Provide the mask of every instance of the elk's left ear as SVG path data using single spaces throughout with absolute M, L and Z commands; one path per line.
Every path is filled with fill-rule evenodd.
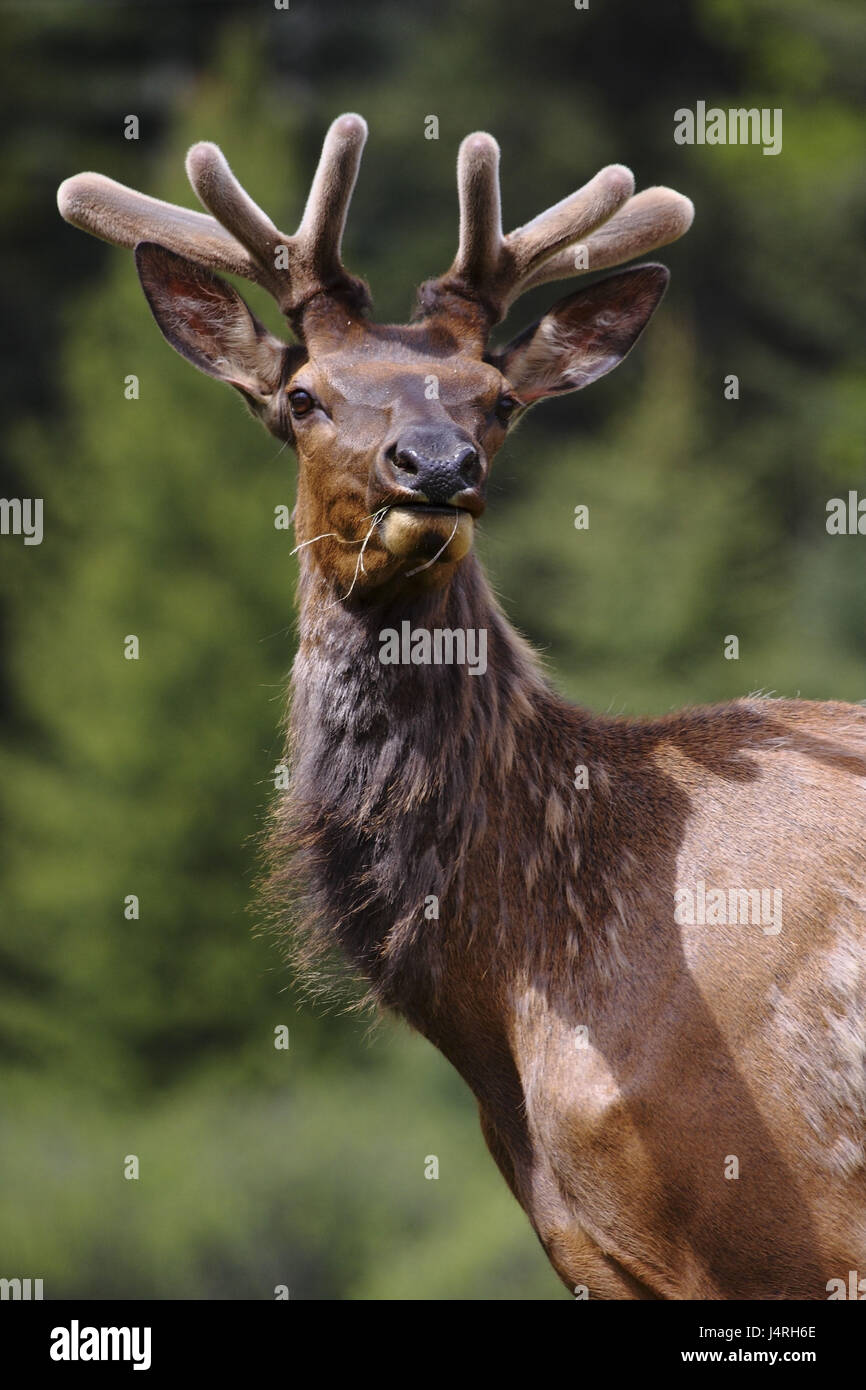
M 528 404 L 548 396 L 581 389 L 615 368 L 633 347 L 663 296 L 669 280 L 669 271 L 659 264 L 646 264 L 617 273 L 560 300 L 547 314 L 520 334 L 493 360 L 523 402 Z

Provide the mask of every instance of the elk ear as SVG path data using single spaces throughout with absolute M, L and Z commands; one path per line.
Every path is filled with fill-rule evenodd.
M 234 288 L 205 269 L 155 243 L 141 242 L 135 247 L 135 260 L 142 287 L 156 322 L 169 344 L 200 370 L 237 388 L 255 408 L 267 406 L 279 388 L 285 355 L 290 350 L 264 327 Z
M 669 271 L 659 264 L 647 264 L 616 273 L 559 301 L 551 310 L 512 341 L 496 359 L 496 365 L 510 383 L 520 400 L 527 404 L 555 394 L 581 389 L 615 368 L 633 347 L 663 296 L 669 279 Z

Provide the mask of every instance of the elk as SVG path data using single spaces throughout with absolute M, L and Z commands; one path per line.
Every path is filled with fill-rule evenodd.
M 292 786 L 277 802 L 268 833 L 270 895 L 308 962 L 337 946 L 366 983 L 372 1000 L 404 1017 L 447 1057 L 475 1094 L 487 1146 L 567 1288 L 600 1299 L 822 1299 L 853 1270 L 866 1273 L 866 865 L 866 709 L 853 705 L 751 697 L 649 720 L 601 717 L 561 700 L 493 597 L 472 547 L 492 461 L 514 423 L 541 398 L 585 387 L 621 362 L 660 303 L 669 272 L 653 262 L 626 268 L 572 292 L 504 347 L 491 349 L 489 336 L 521 293 L 545 282 L 618 266 L 677 238 L 691 225 L 691 202 L 660 186 L 635 194 L 631 172 L 615 164 L 521 228 L 502 235 L 497 142 L 482 132 L 464 139 L 458 158 L 459 244 L 451 269 L 420 286 L 416 315 L 406 326 L 373 323 L 366 285 L 341 264 L 341 237 L 367 131 L 351 113 L 331 125 L 298 232 L 284 236 L 243 190 L 214 144 L 195 144 L 186 165 L 205 214 L 162 203 L 92 173 L 66 180 L 57 197 L 64 218 L 134 253 L 145 295 L 165 339 L 200 370 L 235 387 L 270 432 L 293 446 L 298 460 L 299 647 L 292 674 L 287 734 Z M 220 269 L 264 286 L 288 320 L 295 340 L 283 343 L 257 320 Z M 430 658 L 423 634 L 485 633 L 486 669 Z M 386 634 L 399 634 L 403 659 L 385 658 Z

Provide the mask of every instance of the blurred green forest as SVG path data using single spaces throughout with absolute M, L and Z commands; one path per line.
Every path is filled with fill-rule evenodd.
M 599 711 L 646 713 L 763 690 L 821 698 L 866 699 L 865 537 L 826 534 L 826 500 L 866 489 L 863 259 L 866 9 L 851 0 L 700 0 L 670 4 L 480 1 L 408 7 L 397 3 L 127 4 L 0 4 L 2 110 L 3 497 L 44 497 L 44 543 L 0 536 L 0 875 L 0 1276 L 43 1277 L 46 1297 L 272 1298 L 278 1284 L 300 1299 L 553 1299 L 566 1296 L 484 1147 L 471 1095 L 435 1051 L 401 1027 L 305 1003 L 251 912 L 258 834 L 280 752 L 279 724 L 294 641 L 292 534 L 274 528 L 274 507 L 294 502 L 294 459 L 248 419 L 239 400 L 170 353 L 151 320 L 129 256 L 63 225 L 53 202 L 59 180 L 86 167 L 189 206 L 182 156 L 195 138 L 219 142 L 245 186 L 285 230 L 295 227 L 326 124 L 342 110 L 361 110 L 372 128 L 345 238 L 346 262 L 372 284 L 378 318 L 406 318 L 416 282 L 449 264 L 457 232 L 453 158 L 463 134 L 482 127 L 501 140 L 505 221 L 518 226 L 612 160 L 630 164 L 640 186 L 665 181 L 694 198 L 697 220 L 686 240 L 657 254 L 674 272 L 666 303 L 634 356 L 590 391 L 534 410 L 497 461 L 481 547 L 509 617 L 543 650 L 558 688 Z M 676 146 L 673 111 L 696 104 L 783 109 L 783 153 L 767 158 L 755 146 Z M 521 303 L 506 331 L 515 332 L 568 288 L 549 285 Z M 279 332 L 271 301 L 243 286 L 257 313 Z M 140 660 L 123 660 L 124 637 L 140 637 Z M 726 635 L 739 635 L 740 660 L 724 659 Z M 576 505 L 589 505 L 589 530 L 574 529 Z M 140 139 L 123 138 L 127 115 L 139 115 Z M 439 140 L 423 138 L 427 115 L 439 116 Z M 428 1154 L 439 1156 L 439 1181 L 424 1179 Z M 126 375 L 139 377 L 140 399 L 124 398 Z M 140 897 L 139 920 L 123 916 L 127 895 Z M 737 374 L 740 399 L 725 399 L 724 379 Z M 139 1181 L 123 1178 L 131 1154 L 140 1158 Z M 278 1026 L 289 1027 L 289 1049 L 273 1046 Z

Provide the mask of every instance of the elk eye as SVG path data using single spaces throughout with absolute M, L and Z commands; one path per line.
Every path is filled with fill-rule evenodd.
M 503 425 L 507 424 L 518 407 L 519 403 L 513 396 L 505 395 L 500 398 L 496 407 L 496 416 Z
M 296 418 L 300 418 L 306 415 L 314 408 L 316 404 L 315 400 L 311 394 L 305 390 L 301 389 L 295 389 L 289 393 L 289 402 L 292 416 Z

